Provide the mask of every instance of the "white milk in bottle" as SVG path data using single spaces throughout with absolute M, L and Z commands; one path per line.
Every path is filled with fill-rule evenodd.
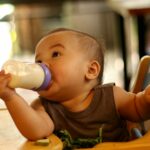
M 10 87 L 15 88 L 22 88 L 34 90 L 43 90 L 47 88 L 50 83 L 51 79 L 51 74 L 49 70 L 45 64 L 41 63 L 31 63 L 21 62 L 13 60 L 7 60 L 9 61 L 5 62 L 2 68 L 5 72 L 6 73 L 10 73 L 11 75 L 11 80 L 9 84 Z

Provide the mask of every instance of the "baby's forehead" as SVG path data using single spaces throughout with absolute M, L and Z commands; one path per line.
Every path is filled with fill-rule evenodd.
M 65 41 L 70 41 L 70 45 L 73 41 L 74 43 L 77 42 L 79 40 L 74 32 L 68 31 L 60 31 L 58 32 L 50 33 L 43 37 L 38 43 L 38 45 L 41 44 L 39 45 L 43 44 L 47 44 L 53 42 L 51 43 L 56 42 L 61 42 L 65 43 Z
M 58 31 L 60 32 L 51 33 L 45 36 L 39 41 L 37 45 L 41 45 L 45 44 L 43 45 L 47 44 L 50 45 L 48 44 L 60 43 L 65 44 L 69 45 L 67 44 L 71 44 L 75 45 L 74 44 L 78 45 L 80 42 L 79 43 L 79 39 L 76 34 L 76 33 L 69 31 Z
M 48 42 L 48 44 L 52 43 L 52 44 L 56 43 L 60 43 L 59 42 L 65 45 L 65 44 L 68 45 L 68 44 L 73 46 L 78 47 L 79 51 L 81 48 L 84 53 L 84 49 L 87 50 L 89 46 L 90 45 L 92 45 L 89 43 L 93 43 L 93 39 L 88 36 L 85 33 L 85 35 L 79 32 L 79 33 L 75 31 L 70 31 L 66 30 L 68 31 L 64 30 L 66 31 L 59 31 L 51 33 L 50 33 L 42 39 L 40 43 L 47 44 Z M 44 42 L 44 43 L 42 42 L 43 40 Z
M 71 47 L 71 46 L 75 48 L 76 47 L 80 48 L 78 47 L 80 47 L 80 43 L 78 38 L 77 37 L 74 32 L 70 31 L 58 31 L 60 32 L 51 33 L 42 38 L 37 44 L 36 46 L 36 50 L 38 48 L 44 47 L 47 48 L 45 47 L 50 47 L 57 44 L 57 45 L 60 44 L 67 48 L 68 46 L 68 48 Z

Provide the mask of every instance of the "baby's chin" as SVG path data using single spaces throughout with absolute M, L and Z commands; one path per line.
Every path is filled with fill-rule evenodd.
M 39 96 L 51 101 L 56 102 L 61 102 L 62 100 L 62 98 L 58 96 L 59 94 L 50 93 L 46 91 L 40 91 L 38 92 Z
M 47 99 L 52 99 L 53 97 L 51 93 L 47 90 L 40 90 L 42 91 L 38 91 L 39 96 L 40 96 Z M 54 95 L 54 97 L 55 97 L 55 96 Z
M 48 96 L 48 91 L 46 90 L 41 90 L 39 91 L 38 92 L 38 93 L 40 96 L 45 97 L 47 94 Z

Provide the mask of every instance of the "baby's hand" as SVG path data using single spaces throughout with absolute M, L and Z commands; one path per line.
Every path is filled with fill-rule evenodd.
M 4 70 L 0 71 L 0 99 L 1 97 L 4 101 L 8 99 L 7 98 L 11 96 L 12 93 L 14 93 L 14 89 L 13 89 L 8 86 L 8 82 L 9 83 L 11 79 L 11 75 L 9 74 L 5 74 Z

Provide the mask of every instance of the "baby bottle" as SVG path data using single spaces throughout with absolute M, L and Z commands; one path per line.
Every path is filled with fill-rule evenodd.
M 41 63 L 31 63 L 21 62 L 13 60 L 9 60 L 3 64 L 2 68 L 5 72 L 6 73 L 10 73 L 11 75 L 11 81 L 9 82 L 9 86 L 13 88 L 22 88 L 36 90 L 43 90 L 47 88 L 51 80 L 51 74 L 49 70 L 45 64 Z

